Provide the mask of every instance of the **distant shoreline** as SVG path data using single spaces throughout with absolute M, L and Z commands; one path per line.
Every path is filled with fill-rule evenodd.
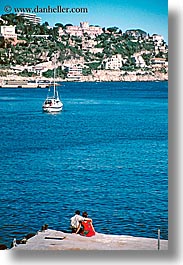
M 155 82 L 168 82 L 168 80 L 144 80 L 128 81 L 98 81 L 100 82 L 96 81 L 72 81 L 64 80 L 60 81 L 60 80 L 56 82 L 59 83 L 57 82 L 62 83 L 131 83 L 129 82 L 134 83 L 140 83 L 144 82 L 148 83 Z M 0 86 L 0 89 L 19 89 L 17 88 L 26 89 L 39 89 L 37 88 L 43 89 L 47 89 L 51 86 L 53 86 L 53 84 L 47 86 L 46 87 L 42 86 L 28 86 L 30 85 L 24 86 L 17 86 L 19 85 L 11 86 Z M 60 86 L 60 84 L 56 84 L 59 86 Z
M 96 83 L 105 82 L 159 82 L 168 81 L 168 74 L 150 75 L 138 75 L 134 73 L 123 76 L 121 74 L 120 76 L 114 75 L 100 76 L 100 78 L 97 77 L 99 76 L 83 76 L 78 80 L 73 80 L 66 78 L 67 79 L 57 78 L 54 80 L 57 82 L 72 82 L 70 83 L 77 82 L 92 82 Z M 10 75 L 12 76 L 0 77 L 0 86 L 2 87 L 3 82 L 9 80 L 7 81 L 13 80 L 18 82 L 19 81 L 29 81 L 36 82 L 36 80 L 40 80 L 43 82 L 53 82 L 53 78 L 37 77 L 20 77 L 22 76 Z

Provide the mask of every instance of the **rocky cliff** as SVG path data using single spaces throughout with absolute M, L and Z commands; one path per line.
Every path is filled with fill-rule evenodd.
M 86 76 L 82 76 L 80 80 L 83 81 L 91 81 L 89 82 L 96 81 L 102 81 L 100 82 L 107 81 L 105 82 L 112 81 L 168 81 L 168 73 L 162 73 L 158 71 L 154 72 L 145 73 L 133 72 L 127 72 L 115 70 L 100 70 L 96 71 L 93 71 L 91 75 Z

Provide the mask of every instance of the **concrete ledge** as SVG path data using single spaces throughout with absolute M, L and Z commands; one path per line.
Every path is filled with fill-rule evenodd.
M 48 229 L 48 230 L 42 232 L 38 232 L 35 236 L 31 238 L 24 244 L 20 244 L 10 249 L 10 251 L 27 250 L 77 250 L 75 251 L 84 250 L 158 250 L 158 240 L 156 239 L 150 238 L 136 237 L 120 235 L 109 235 L 98 233 L 92 237 L 84 237 L 77 234 L 63 233 L 65 232 Z M 160 240 L 160 250 L 168 250 L 168 240 Z

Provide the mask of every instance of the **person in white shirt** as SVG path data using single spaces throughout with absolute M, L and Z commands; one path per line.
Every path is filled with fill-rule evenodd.
M 80 211 L 78 209 L 77 211 L 76 209 L 75 214 L 70 220 L 71 227 L 72 231 L 72 233 L 76 233 L 77 232 L 78 234 L 79 230 L 78 232 L 79 229 L 78 229 L 81 225 L 81 223 L 84 219 L 85 218 L 80 215 Z

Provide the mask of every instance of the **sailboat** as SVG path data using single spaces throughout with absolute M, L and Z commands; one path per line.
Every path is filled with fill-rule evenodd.
M 61 101 L 59 97 L 58 91 L 56 86 L 57 86 L 55 82 L 56 67 L 55 65 L 54 72 L 54 77 L 53 92 L 53 96 L 50 97 L 48 92 L 48 94 L 47 97 L 42 106 L 42 108 L 43 112 L 54 113 L 56 113 L 62 111 L 63 107 L 63 103 Z

